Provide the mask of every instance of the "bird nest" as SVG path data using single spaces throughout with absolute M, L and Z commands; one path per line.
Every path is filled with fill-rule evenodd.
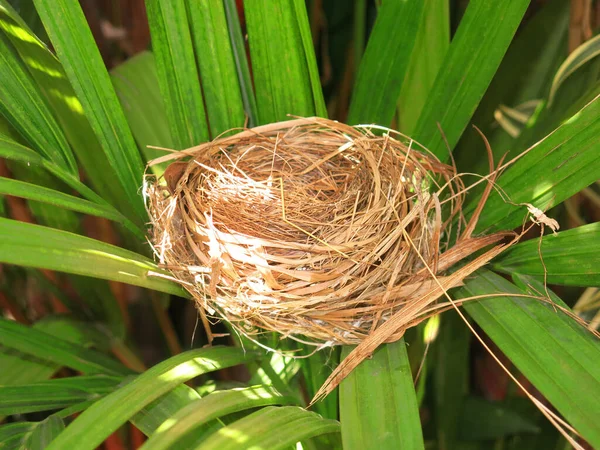
M 147 202 L 153 226 L 151 240 L 159 262 L 167 268 L 196 301 L 206 323 L 206 315 L 227 320 L 236 331 L 252 339 L 265 330 L 278 332 L 285 337 L 322 347 L 339 344 L 358 344 L 354 366 L 382 343 L 400 340 L 406 329 L 439 312 L 455 306 L 449 297 L 440 300 L 447 290 L 462 284 L 463 279 L 505 248 L 500 242 L 508 233 L 471 237 L 479 213 L 493 182 L 492 178 L 471 220 L 467 223 L 461 213 L 466 190 L 454 167 L 444 164 L 414 141 L 395 132 L 371 126 L 353 127 L 325 119 L 312 118 L 287 121 L 252 129 L 161 158 L 165 160 L 180 160 L 169 165 L 163 180 L 151 179 L 146 183 Z M 465 264 L 456 264 L 486 246 L 487 250 Z

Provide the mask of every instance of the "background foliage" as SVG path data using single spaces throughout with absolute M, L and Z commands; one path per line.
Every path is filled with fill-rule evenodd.
M 180 286 L 148 272 L 161 273 L 145 240 L 147 217 L 140 189 L 146 161 L 163 153 L 147 145 L 183 150 L 232 128 L 258 125 L 297 116 L 326 116 L 352 124 L 377 123 L 411 135 L 443 160 L 455 159 L 460 172 L 487 173 L 486 149 L 469 124 L 476 124 L 490 140 L 496 161 L 506 153 L 509 159 L 534 146 L 503 173 L 497 184 L 512 202 L 495 193 L 484 209 L 477 232 L 521 227 L 530 203 L 560 221 L 561 231 L 540 241 L 538 228 L 452 294 L 455 299 L 479 294 L 485 297 L 464 307 L 470 321 L 524 384 L 580 432 L 579 443 L 600 449 L 600 345 L 589 331 L 549 305 L 524 298 L 523 293 L 544 293 L 545 274 L 551 298 L 597 328 L 600 324 L 600 195 L 599 191 L 600 117 L 600 41 L 594 35 L 600 8 L 592 1 L 463 0 L 353 0 L 144 1 L 0 0 L 0 328 L 0 448 L 145 448 L 466 449 L 563 449 L 567 442 L 495 364 L 453 310 L 410 330 L 402 341 L 383 346 L 345 380 L 337 391 L 308 411 L 304 407 L 349 348 L 323 351 L 303 360 L 270 353 L 235 336 L 221 337 L 218 346 L 208 348 L 194 309 Z M 307 350 L 271 334 L 263 343 L 287 352 Z M 473 190 L 465 213 L 472 213 L 482 189 Z M 150 168 L 159 175 L 165 166 Z

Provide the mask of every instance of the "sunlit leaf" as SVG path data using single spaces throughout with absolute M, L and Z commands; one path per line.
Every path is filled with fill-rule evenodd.
M 541 249 L 539 245 L 539 238 L 526 241 L 511 248 L 494 261 L 494 268 L 500 271 L 511 274 L 516 273 L 535 276 L 542 280 L 546 271 L 547 282 L 551 284 L 559 284 L 577 286 L 588 286 L 593 287 L 600 286 L 600 221 L 562 232 L 547 235 L 542 238 Z
M 448 151 L 443 137 L 438 128 L 438 122 L 450 148 L 454 148 L 476 109 L 501 61 L 529 4 L 529 0 L 499 0 L 491 2 L 486 0 L 471 0 L 442 63 L 443 70 L 439 72 L 417 124 L 413 137 L 437 156 L 444 159 L 448 157 Z
M 258 125 L 258 115 L 256 101 L 248 61 L 246 55 L 246 49 L 245 40 L 243 36 L 237 10 L 237 5 L 236 0 L 223 0 L 227 21 L 227 26 L 231 42 L 233 55 L 235 62 L 242 99 L 246 116 L 248 120 L 247 127 L 253 127 Z
M 0 218 L 0 240 L 3 244 L 0 248 L 0 262 L 47 269 L 123 282 L 177 295 L 186 296 L 185 292 L 173 282 L 155 275 L 165 274 L 150 259 L 138 254 L 106 243 L 82 236 L 46 227 Z
M 144 234 L 128 219 L 109 206 L 101 205 L 60 192 L 55 190 L 29 183 L 8 178 L 0 177 L 0 194 L 11 195 L 41 202 L 78 212 L 104 218 L 124 224 L 129 230 L 136 234 L 140 239 L 144 239 Z
M 15 350 L 38 359 L 74 369 L 86 374 L 94 374 L 119 375 L 128 374 L 129 370 L 114 360 L 103 354 L 62 339 L 53 336 L 47 333 L 4 319 L 0 319 L 0 345 L 9 349 Z
M 528 214 L 526 202 L 543 211 L 564 200 L 600 178 L 600 166 L 597 162 L 597 157 L 600 146 L 597 136 L 600 131 L 600 96 L 596 98 L 535 146 L 505 171 L 496 183 L 502 190 L 503 196 L 492 194 L 481 214 L 477 229 L 482 230 L 487 228 L 500 229 L 511 229 L 520 225 Z M 469 212 L 474 210 L 476 199 L 472 198 L 464 211 Z
M 191 403 L 200 399 L 200 395 L 193 389 L 186 385 L 181 385 L 147 405 L 130 420 L 134 425 L 147 436 L 151 436 L 160 426 L 171 418 L 177 412 Z
M 228 31 L 225 8 L 222 2 L 211 2 L 207 0 L 186 2 L 197 61 L 199 66 L 202 87 L 206 105 L 208 119 L 212 136 L 217 136 L 228 129 L 244 126 L 245 115 L 233 52 Z
M 59 125 L 52 114 L 50 109 L 31 76 L 23 65 L 8 39 L 4 34 L 0 34 L 0 77 L 3 81 L 3 88 L 0 92 L 0 112 L 21 135 L 42 155 L 73 175 L 77 174 L 77 166 L 70 147 Z M 0 3 L 0 12 L 2 7 Z
M 352 124 L 367 123 L 376 123 L 386 126 L 390 125 L 408 68 L 423 14 L 425 2 L 395 1 L 385 1 L 379 12 L 364 55 L 361 60 L 348 115 L 348 123 Z
M 83 108 L 70 83 L 61 64 L 45 45 L 27 26 L 14 10 L 8 5 L 6 0 L 0 0 L 0 26 L 19 54 L 23 62 L 37 83 L 37 87 L 45 94 L 46 99 L 79 161 L 84 169 L 91 184 L 100 195 L 117 207 L 127 215 L 129 208 L 127 197 L 120 183 L 114 183 L 117 174 L 110 165 L 86 117 L 83 113 Z
M 109 77 L 84 15 L 77 0 L 35 0 L 36 7 L 69 80 L 75 91 L 87 118 L 117 176 L 117 181 L 122 185 L 133 216 L 143 223 L 147 216 L 139 190 L 144 169 L 140 155 Z
M 464 307 L 467 312 L 522 373 L 579 432 L 595 447 L 600 446 L 600 426 L 595 418 L 600 415 L 600 341 L 584 327 L 565 314 L 538 300 L 515 295 L 521 295 L 525 292 L 498 275 L 485 271 L 479 271 L 477 276 L 469 280 L 455 294 L 456 298 L 497 293 L 498 297 L 465 303 Z M 529 293 L 536 296 L 545 295 L 545 289 L 541 283 L 531 278 L 522 278 L 520 283 L 530 285 Z M 550 292 L 553 301 L 564 307 L 564 303 Z
M 307 116 L 315 115 L 316 96 L 323 95 L 319 92 L 313 92 L 309 59 L 314 57 L 313 53 L 308 54 L 303 38 L 306 27 L 302 22 L 307 20 L 304 8 L 296 4 L 298 0 L 254 0 L 243 2 L 248 32 L 253 75 L 258 109 L 259 125 L 289 119 L 288 115 Z
M 197 450 L 237 450 L 241 448 L 262 448 L 271 450 L 286 449 L 298 442 L 319 435 L 339 432 L 340 426 L 337 421 L 322 418 L 317 414 L 298 407 L 265 407 L 225 427 L 218 430 L 196 447 Z
M 266 386 L 255 386 L 253 387 L 215 392 L 184 407 L 157 429 L 150 438 L 141 448 L 145 450 L 165 450 L 176 447 L 179 439 L 189 433 L 193 433 L 199 439 L 211 428 L 207 426 L 213 420 L 232 413 L 248 409 L 271 405 L 287 405 L 296 403 L 295 399 L 282 396 L 274 388 Z
M 203 100 L 198 72 L 196 65 L 185 1 L 181 0 L 145 0 L 152 40 L 152 46 L 156 61 L 156 65 L 160 89 L 167 112 L 167 122 L 170 126 L 172 139 L 176 149 L 185 149 L 201 143 L 208 140 L 209 134 L 205 114 Z
M 340 386 L 340 419 L 342 427 L 343 448 L 348 450 L 369 448 L 388 449 L 423 449 L 424 445 L 413 379 L 406 351 L 406 342 L 402 339 L 394 343 L 382 346 L 374 352 L 371 359 L 366 359 L 343 380 Z M 342 359 L 350 352 L 349 347 L 342 350 Z
M 0 414 L 10 415 L 57 409 L 84 401 L 94 399 L 111 392 L 121 380 L 121 378 L 105 376 L 83 376 L 68 378 L 60 378 L 36 383 L 30 385 L 0 386 Z
M 548 93 L 553 74 L 568 53 L 569 13 L 569 3 L 562 0 L 550 0 L 534 16 L 525 21 L 509 47 L 471 121 L 489 138 L 496 162 L 503 154 L 515 155 L 524 149 L 522 145 L 516 145 L 515 139 L 496 126 L 495 111 L 502 105 L 512 107 L 544 98 Z M 463 135 L 457 148 L 455 157 L 460 171 L 484 173 L 488 170 L 488 159 L 483 157 L 485 150 L 480 135 L 474 130 L 467 129 Z
M 398 130 L 410 136 L 414 130 L 423 107 L 427 99 L 430 90 L 442 65 L 443 60 L 450 45 L 450 19 L 449 2 L 445 0 L 426 1 L 419 27 L 405 78 L 402 84 L 398 100 Z
M 124 386 L 95 403 L 72 422 L 63 433 L 48 446 L 48 450 L 52 450 L 68 448 L 76 448 L 80 450 L 94 449 L 121 425 L 131 418 L 145 406 L 176 387 L 199 375 L 223 368 L 241 364 L 255 357 L 253 353 L 245 353 L 241 350 L 232 348 L 213 347 L 184 352 L 160 363 L 140 375 Z M 105 413 L 110 410 L 110 414 Z

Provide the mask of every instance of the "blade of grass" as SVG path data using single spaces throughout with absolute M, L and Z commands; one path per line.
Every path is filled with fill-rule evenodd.
M 141 158 L 101 57 L 78 1 L 74 0 L 35 0 L 36 7 L 71 84 L 81 102 L 83 110 L 107 157 L 117 176 L 118 180 L 123 188 L 131 209 L 130 214 L 143 224 L 147 216 L 139 191 L 142 179 L 143 169 Z
M 22 383 L 29 383 L 44 380 L 50 378 L 61 366 L 47 361 L 29 358 L 22 354 L 12 351 L 6 351 L 6 349 L 0 349 L 0 365 L 3 369 L 0 372 L 0 384 L 6 386 Z
M 534 239 L 518 244 L 511 248 L 494 261 L 493 268 L 508 274 L 515 273 L 534 276 L 539 279 L 544 277 L 544 265 L 547 273 L 547 282 L 551 284 L 594 287 L 600 285 L 600 221 L 552 235 L 544 236 L 541 245 L 542 260 L 539 254 L 539 239 Z
M 404 338 L 394 343 L 382 346 L 374 352 L 372 358 L 364 361 L 341 382 L 340 389 L 340 416 L 343 447 L 347 450 L 370 448 L 403 450 L 408 449 L 424 449 L 423 439 L 414 384 L 408 360 Z M 350 348 L 344 347 L 342 351 L 342 359 L 350 352 Z
M 600 96 L 594 99 L 549 135 L 539 142 L 524 156 L 507 169 L 498 180 L 498 185 L 514 205 L 506 202 L 498 195 L 492 195 L 487 202 L 480 217 L 477 230 L 492 229 L 511 229 L 520 225 L 527 214 L 526 208 L 517 204 L 524 202 L 530 203 L 543 211 L 571 196 L 600 178 L 600 166 L 597 162 L 597 156 L 600 149 L 597 137 L 600 132 Z M 465 213 L 473 211 L 475 206 L 475 198 L 471 198 L 465 207 Z
M 38 14 L 33 4 L 33 0 L 18 0 L 12 1 L 12 5 L 15 9 L 15 13 L 19 15 L 27 26 L 34 31 L 35 34 L 39 36 L 42 41 L 49 41 Z
M 151 436 L 158 428 L 180 410 L 196 400 L 200 399 L 200 395 L 193 389 L 185 385 L 181 385 L 146 406 L 131 419 L 132 423 L 147 436 Z
M 101 280 L 92 280 L 88 279 L 83 282 L 75 276 L 69 276 L 69 282 L 79 296 L 86 299 L 86 304 L 92 306 L 96 315 L 96 319 L 105 322 L 118 335 L 123 335 L 124 331 L 122 312 L 107 283 Z M 62 208 L 57 208 L 53 205 L 36 200 L 27 200 L 28 206 L 37 222 L 43 225 L 78 234 L 83 231 L 77 214 L 70 210 Z M 23 164 L 7 162 L 13 177 L 17 178 L 32 185 L 40 186 L 40 189 L 28 190 L 28 194 L 35 194 L 41 200 L 50 200 L 47 191 L 41 192 L 45 188 L 55 191 L 65 190 L 65 187 L 46 172 L 34 166 L 27 166 Z M 127 220 L 123 220 L 131 230 L 135 230 L 135 226 Z M 141 231 L 137 231 L 138 239 L 143 238 Z M 64 204 L 65 197 L 57 194 L 54 199 L 60 196 Z M 21 184 L 22 189 L 27 185 Z M 43 194 L 46 198 L 40 198 Z
M 41 154 L 72 175 L 77 175 L 77 167 L 70 147 L 60 127 L 54 118 L 48 105 L 10 43 L 4 34 L 0 34 L 0 77 L 3 81 L 3 87 L 0 91 L 0 112 L 19 133 Z
M 496 161 L 505 153 L 516 154 L 524 147 L 515 145 L 515 139 L 496 126 L 494 114 L 499 105 L 515 106 L 525 102 L 545 97 L 549 89 L 553 74 L 566 56 L 568 51 L 567 38 L 569 27 L 569 3 L 562 0 L 551 0 L 534 16 L 526 22 L 511 44 L 501 64 L 474 115 L 472 121 L 489 138 Z M 468 129 L 461 138 L 455 157 L 460 171 L 485 173 L 489 165 L 486 157 L 473 157 L 474 154 L 484 155 L 480 134 Z
M 594 447 L 600 446 L 600 427 L 595 418 L 600 415 L 600 342 L 585 328 L 563 313 L 555 311 L 552 306 L 530 298 L 511 297 L 510 294 L 523 294 L 522 290 L 496 274 L 481 270 L 476 277 L 470 280 L 454 294 L 457 299 L 476 295 L 499 293 L 499 297 L 465 303 L 464 308 L 468 313 L 523 374 Z M 545 290 L 542 284 L 531 278 L 521 278 L 522 282 L 532 286 L 534 295 L 544 295 Z M 564 307 L 563 303 L 551 292 L 552 300 Z
M 36 358 L 32 358 L 14 350 L 3 349 L 0 353 L 0 366 L 2 369 L 0 372 L 0 385 L 5 386 L 20 384 L 28 384 L 46 380 L 52 376 L 60 367 L 60 365 L 52 362 Z M 72 343 L 82 347 L 88 347 L 91 345 L 98 347 L 97 340 L 91 341 L 89 336 L 91 330 L 88 325 L 85 333 L 73 331 L 73 319 L 60 316 L 48 316 L 32 325 L 35 330 L 41 331 L 52 336 Z
M 42 157 L 34 151 L 14 141 L 10 138 L 0 134 L 0 157 L 13 161 L 18 161 L 30 165 L 42 167 L 79 193 L 87 199 L 95 203 L 109 207 L 110 205 L 101 197 L 82 183 L 78 179 L 68 172 L 50 161 Z
M 321 418 L 318 414 L 297 407 L 287 406 L 285 407 L 265 407 L 217 431 L 195 448 L 199 450 L 236 450 L 240 448 L 262 448 L 271 450 L 286 449 L 300 441 L 323 434 L 339 432 L 339 422 Z
M 78 448 L 79 450 L 94 449 L 104 441 L 108 436 L 145 406 L 176 387 L 199 375 L 216 370 L 241 364 L 253 359 L 256 355 L 231 348 L 214 347 L 188 351 L 170 358 L 158 364 L 137 377 L 129 383 L 95 403 L 72 422 L 59 437 L 48 446 L 48 450 L 68 448 Z M 110 414 L 105 413 L 110 410 Z
M 104 218 L 121 223 L 143 241 L 145 235 L 131 221 L 112 208 L 107 206 L 101 205 L 66 194 L 52 189 L 21 181 L 8 178 L 0 177 L 0 194 L 10 195 L 36 201 L 42 202 L 59 207 L 82 213 Z
M 149 259 L 136 253 L 99 241 L 75 234 L 37 225 L 28 224 L 8 219 L 0 218 L 0 240 L 3 244 L 0 248 L 0 262 L 25 266 L 41 268 L 123 282 L 181 296 L 186 296 L 185 291 L 173 282 L 156 276 L 149 275 L 149 272 L 160 274 L 164 273 Z
M 246 51 L 245 41 L 241 29 L 240 21 L 238 16 L 236 0 L 223 0 L 226 16 L 230 40 L 240 87 L 241 94 L 245 112 L 248 121 L 247 126 L 252 127 L 258 125 L 258 115 L 256 102 Z
M 80 376 L 69 378 L 61 378 L 28 385 L 6 386 L 0 386 L 0 414 L 11 415 L 56 409 L 75 404 L 79 402 L 94 399 L 112 392 L 121 379 L 116 377 L 98 376 Z
M 215 419 L 237 412 L 269 405 L 292 405 L 296 403 L 295 399 L 283 396 L 273 388 L 268 386 L 253 386 L 253 387 L 214 392 L 188 405 L 179 411 L 161 426 L 140 449 L 147 450 L 164 450 L 177 447 L 177 440 L 192 432 L 198 440 L 211 428 L 210 423 Z
M 152 46 L 156 61 L 156 65 L 160 89 L 165 105 L 167 113 L 167 119 L 176 150 L 188 148 L 208 140 L 209 136 L 198 72 L 196 65 L 186 9 L 186 3 L 182 0 L 145 0 L 152 39 Z
M 52 315 L 46 316 L 34 323 L 33 327 L 41 331 L 88 348 L 92 347 L 101 352 L 109 352 L 113 345 L 112 341 L 114 338 L 102 324 L 92 323 L 88 321 L 79 320 L 70 315 L 64 315 Z
M 417 38 L 419 26 L 423 17 L 425 2 L 413 2 L 402 0 L 385 1 L 380 9 L 359 67 L 348 115 L 348 123 L 352 124 L 365 123 L 374 123 L 389 126 L 395 112 L 397 101 L 405 79 Z
M 86 173 L 94 189 L 122 211 L 126 211 L 130 209 L 125 193 L 121 184 L 112 182 L 118 176 L 109 163 L 96 136 L 83 112 L 82 106 L 66 76 L 62 66 L 55 56 L 46 46 L 27 26 L 14 10 L 7 4 L 6 0 L 0 0 L 0 27 L 5 33 L 19 54 L 22 60 L 37 83 L 38 88 L 43 92 L 73 150 Z
M 229 37 L 225 8 L 222 2 L 212 2 L 206 0 L 191 2 L 186 2 L 194 44 L 194 48 L 200 72 L 201 82 L 212 136 L 218 136 L 223 132 L 235 127 L 243 127 L 245 120 L 245 115 L 232 47 Z
M 100 373 L 110 375 L 120 375 L 127 374 L 128 370 L 119 363 L 103 354 L 59 338 L 33 328 L 24 326 L 5 319 L 0 319 L 0 345 L 37 358 L 74 369 L 86 374 Z
M 258 124 L 264 124 L 288 119 L 288 115 L 311 116 L 316 114 L 315 101 L 309 67 L 307 60 L 315 55 L 307 55 L 304 47 L 302 30 L 308 25 L 300 24 L 306 20 L 306 12 L 298 14 L 295 0 L 254 0 L 243 2 L 250 45 L 250 51 L 258 112 Z
M 529 0 L 499 0 L 492 2 L 485 0 L 471 0 L 469 4 L 442 64 L 443 69 L 439 72 L 416 126 L 413 137 L 441 159 L 448 158 L 447 148 L 438 128 L 439 123 L 452 150 L 455 146 L 484 94 L 506 51 L 529 4 Z
M 397 103 L 398 115 L 398 130 L 406 134 L 411 135 L 427 99 L 428 94 L 434 82 L 450 44 L 450 29 L 449 2 L 445 0 L 434 0 L 425 3 L 424 10 L 417 33 L 414 49 L 411 53 L 405 78 L 402 84 Z
M 327 118 L 327 109 L 325 104 L 317 62 L 314 47 L 309 20 L 306 8 L 306 2 L 303 0 L 293 0 L 293 6 L 299 30 L 310 81 L 314 105 L 315 114 L 320 117 Z

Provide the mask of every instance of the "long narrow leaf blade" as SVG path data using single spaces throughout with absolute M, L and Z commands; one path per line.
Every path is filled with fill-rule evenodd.
M 600 342 L 584 327 L 562 312 L 554 310 L 552 306 L 533 299 L 521 297 L 511 297 L 510 294 L 523 294 L 522 290 L 498 275 L 482 270 L 478 276 L 468 281 L 456 294 L 457 298 L 483 294 L 499 293 L 499 297 L 465 303 L 464 307 L 469 314 L 503 352 L 527 378 L 594 447 L 600 446 L 600 426 L 595 418 L 600 416 Z M 529 277 L 522 280 L 534 288 L 533 295 L 544 295 L 545 290 L 542 284 Z M 557 297 L 551 294 L 555 302 L 562 303 Z
M 0 25 L 13 45 L 36 82 L 38 87 L 44 94 L 73 150 L 86 173 L 86 177 L 97 192 L 103 197 L 121 210 L 126 212 L 130 209 L 127 197 L 121 184 L 113 181 L 117 176 L 115 170 L 111 167 L 107 158 L 83 111 L 82 106 L 69 81 L 62 66 L 56 57 L 47 47 L 23 22 L 14 10 L 7 4 L 6 0 L 0 0 Z
M 198 72 L 196 65 L 186 9 L 186 2 L 182 0 L 146 0 L 146 5 L 152 40 L 153 51 L 155 55 L 160 90 L 164 100 L 167 113 L 167 118 L 176 149 L 185 149 L 201 143 L 208 140 L 209 135 L 206 120 Z
M 9 415 L 20 414 L 62 408 L 80 402 L 97 398 L 111 392 L 122 378 L 101 376 L 80 376 L 71 378 L 61 378 L 37 383 L 30 385 L 6 386 L 0 386 L 0 414 Z
M 288 119 L 288 115 L 311 116 L 316 114 L 315 105 L 310 75 L 302 37 L 300 20 L 307 20 L 305 16 L 296 13 L 294 0 L 253 0 L 244 2 L 244 7 L 249 37 L 252 66 L 259 120 L 259 125 Z
M 84 184 L 76 177 L 66 170 L 48 160 L 29 148 L 17 143 L 7 136 L 0 135 L 0 157 L 4 158 L 10 161 L 15 161 L 23 163 L 28 166 L 32 165 L 46 169 L 50 173 L 78 192 L 87 199 L 97 204 L 109 207 L 114 210 L 114 213 L 119 213 L 113 208 L 101 197 Z
M 319 72 L 314 49 L 313 38 L 311 31 L 307 10 L 307 3 L 303 0 L 293 0 L 293 6 L 299 31 L 307 67 L 309 79 L 312 90 L 315 114 L 320 117 L 327 118 L 327 111 L 323 94 Z
M 600 165 L 597 161 L 600 144 L 597 137 L 600 133 L 600 97 L 597 97 L 544 139 L 538 143 L 525 155 L 508 168 L 497 181 L 505 196 L 492 195 L 486 204 L 481 216 L 477 229 L 511 229 L 520 225 L 527 214 L 527 208 L 523 202 L 527 202 L 543 211 L 573 195 L 600 178 Z M 474 210 L 475 198 L 465 207 L 465 212 Z M 511 203 L 505 202 L 507 198 Z
M 199 439 L 206 431 L 206 425 L 215 419 L 240 411 L 270 405 L 291 405 L 296 403 L 295 399 L 283 396 L 273 388 L 268 386 L 252 386 L 254 387 L 215 392 L 192 403 L 179 411 L 159 428 L 140 449 L 147 450 L 166 450 L 176 447 L 176 442 L 187 434 L 192 433 Z
M 548 283 L 552 284 L 595 287 L 600 285 L 600 222 L 597 222 L 552 235 L 547 235 L 542 238 L 530 240 L 519 244 L 509 249 L 494 261 L 493 268 L 505 273 L 518 273 L 526 275 L 533 275 L 542 280 L 545 272 Z M 538 239 L 542 239 L 541 248 Z
M 484 94 L 506 51 L 529 4 L 529 0 L 499 0 L 491 2 L 486 0 L 472 0 L 468 6 L 442 65 L 443 69 L 439 73 L 418 121 L 413 137 L 437 156 L 446 158 L 448 155 L 446 144 L 437 126 L 438 122 L 443 131 L 450 149 L 454 148 Z
M 433 386 L 435 402 L 437 437 L 440 450 L 450 450 L 457 447 L 457 441 L 459 433 L 458 424 L 461 417 L 455 412 L 461 409 L 469 388 L 469 368 L 470 331 L 458 314 L 453 311 L 448 311 L 441 316 L 441 325 L 439 334 L 434 343 L 435 359 L 433 379 Z
M 194 42 L 194 48 L 200 71 L 201 80 L 207 111 L 212 136 L 217 136 L 228 129 L 244 126 L 245 116 L 238 77 L 227 27 L 227 21 L 223 2 L 212 2 L 206 0 L 187 2 L 188 13 Z
M 178 285 L 159 276 L 153 276 L 150 272 L 160 275 L 162 272 L 152 261 L 141 255 L 103 242 L 75 234 L 37 225 L 29 224 L 8 219 L 0 218 L 0 262 L 59 271 L 98 278 L 123 282 L 185 297 L 185 292 Z
M 236 70 L 239 82 L 242 99 L 246 116 L 248 121 L 247 126 L 251 128 L 258 125 L 258 115 L 255 95 L 249 67 L 248 59 L 246 55 L 246 44 L 242 33 L 240 21 L 238 14 L 236 0 L 223 0 L 227 21 L 227 26 L 229 33 L 233 55 L 235 62 Z
M 164 394 L 172 390 L 177 386 L 201 374 L 244 363 L 256 356 L 250 353 L 245 353 L 240 349 L 217 347 L 212 347 L 185 352 L 160 363 L 142 374 L 129 383 L 95 403 L 70 424 L 64 432 L 46 448 L 52 450 L 71 448 L 76 448 L 80 450 L 94 450 L 107 437 L 144 407 Z
M 552 76 L 568 52 L 567 38 L 569 30 L 569 3 L 562 0 L 551 0 L 544 5 L 540 11 L 527 21 L 512 42 L 486 93 L 474 114 L 472 121 L 489 139 L 496 161 L 507 152 L 512 156 L 524 149 L 516 145 L 515 138 L 499 127 L 495 119 L 495 113 L 501 105 L 515 107 L 521 104 L 542 99 L 547 93 L 552 80 Z M 484 173 L 488 170 L 488 162 L 486 158 L 474 158 L 473 155 L 484 150 L 481 136 L 474 130 L 466 130 L 459 143 L 455 157 L 460 171 Z
M 21 181 L 8 178 L 0 177 L 0 194 L 10 195 L 46 203 L 63 208 L 82 213 L 104 218 L 124 224 L 141 239 L 144 239 L 144 234 L 128 219 L 110 207 L 98 204 L 48 188 Z
M 423 449 L 424 445 L 414 384 L 403 338 L 400 341 L 382 346 L 374 352 L 372 358 L 364 361 L 341 382 L 340 389 L 340 416 L 342 428 L 342 438 L 344 449 L 348 450 L 369 448 L 406 450 Z M 342 360 L 350 351 L 346 347 L 342 354 Z
M 141 158 L 101 57 L 78 1 L 74 0 L 35 0 L 36 7 L 67 75 L 82 105 L 83 110 L 122 186 L 129 201 L 134 217 L 143 222 L 147 216 L 139 190 L 144 169 Z
M 0 33 L 0 77 L 3 83 L 3 87 L 0 91 L 0 112 L 9 122 L 39 153 L 59 166 L 72 174 L 77 174 L 77 167 L 70 147 L 62 131 L 51 112 L 47 103 L 5 35 Z
M 376 123 L 386 126 L 390 125 L 408 68 L 423 14 L 425 1 L 411 1 L 393 0 L 384 2 L 380 9 L 364 55 L 361 61 L 354 89 L 353 96 L 348 115 L 349 124 L 366 123 Z
M 405 77 L 400 90 L 398 102 L 398 130 L 410 136 L 413 132 L 429 93 L 439 71 L 450 44 L 450 21 L 449 2 L 445 0 L 436 0 L 434 1 L 424 2 L 424 9 Z
M 145 407 L 130 420 L 135 426 L 147 436 L 151 436 L 161 425 L 179 411 L 191 403 L 200 399 L 200 395 L 193 389 L 186 385 L 180 385 L 174 389 L 151 403 Z
M 88 374 L 101 373 L 109 375 L 122 375 L 130 372 L 119 363 L 103 354 L 53 336 L 47 333 L 4 319 L 0 319 L 0 345 L 40 359 L 62 365 Z
M 199 450 L 237 450 L 241 448 L 262 448 L 272 450 L 285 449 L 304 439 L 329 433 L 339 432 L 340 424 L 336 421 L 321 418 L 318 414 L 296 407 L 286 406 L 288 407 L 266 407 L 226 427 L 220 429 L 195 448 Z

